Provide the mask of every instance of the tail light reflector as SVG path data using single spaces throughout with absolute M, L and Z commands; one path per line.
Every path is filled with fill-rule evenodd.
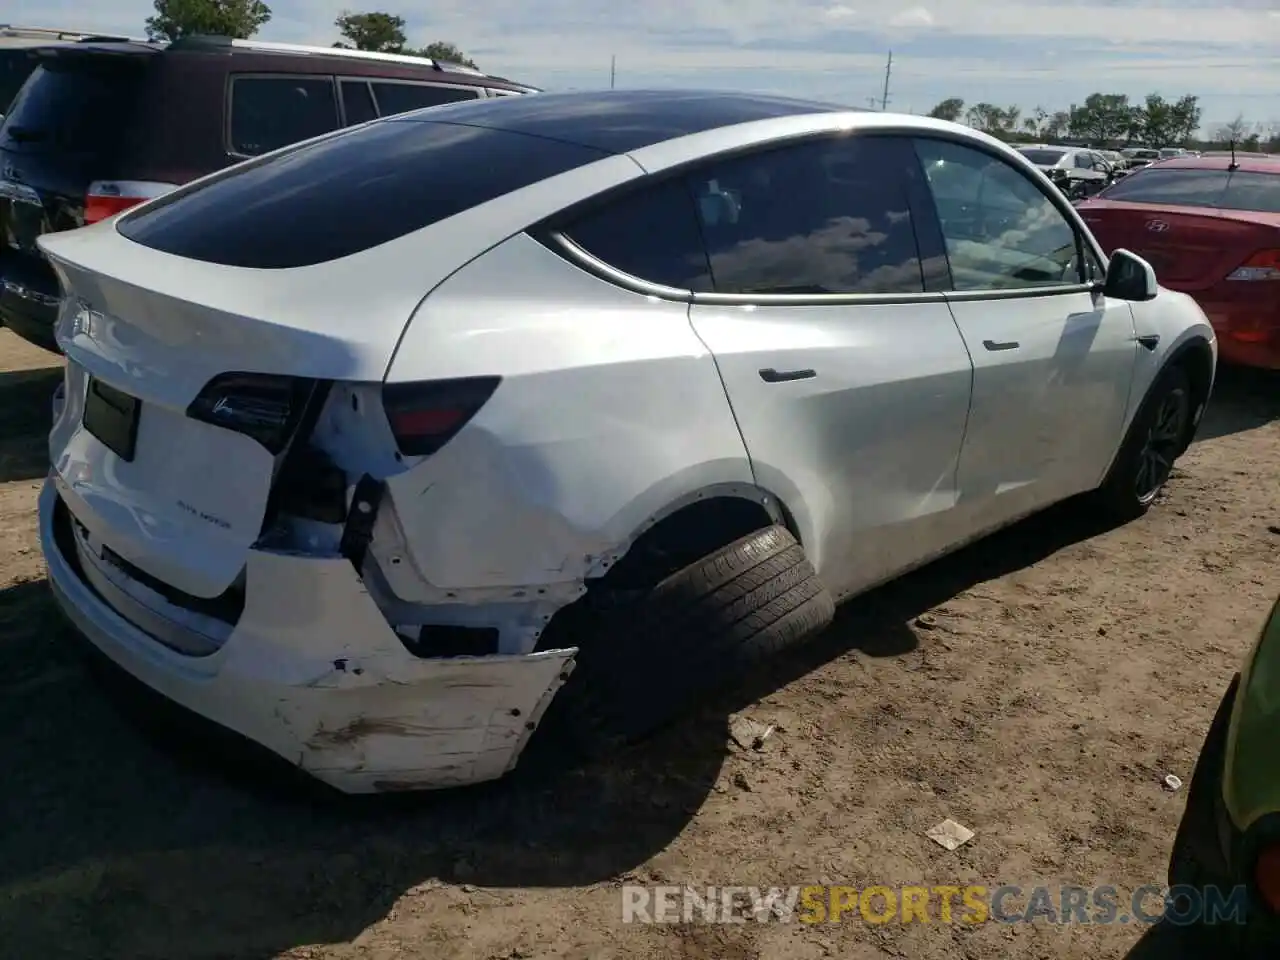
M 1280 249 L 1270 249 L 1257 252 L 1228 276 L 1226 280 L 1243 281 L 1280 280 Z
M 99 222 L 147 201 L 163 195 L 177 188 L 174 184 L 149 181 L 96 181 L 91 183 L 85 201 L 84 222 L 86 226 Z
M 486 376 L 448 380 L 387 384 L 383 388 L 383 405 L 399 451 L 408 456 L 426 456 L 438 451 L 469 422 L 490 398 L 500 383 L 500 377 Z
M 316 382 L 310 379 L 250 373 L 226 373 L 213 378 L 189 406 L 187 412 L 191 418 L 240 433 L 255 439 L 274 455 L 281 453 L 288 444 L 301 419 Z

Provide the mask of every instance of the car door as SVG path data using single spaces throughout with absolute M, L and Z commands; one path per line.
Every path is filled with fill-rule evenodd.
M 997 153 L 947 139 L 922 137 L 913 141 L 934 198 L 954 283 L 947 300 L 975 364 L 970 416 L 958 473 L 962 508 L 976 530 L 989 529 L 1098 484 L 1117 449 L 1138 349 L 1129 305 L 1106 299 L 1097 287 L 1101 266 L 1091 240 L 1083 234 L 1066 204 Z M 949 211 L 960 201 L 963 215 L 953 219 Z
M 865 588 L 934 555 L 956 541 L 956 473 L 969 402 L 972 363 L 940 290 L 941 248 L 921 250 L 914 228 L 916 209 L 929 201 L 908 140 L 886 137 L 846 136 L 806 141 L 712 162 L 687 175 L 707 249 L 713 292 L 693 294 L 690 322 L 716 360 L 759 485 L 780 497 L 795 519 L 807 554 L 837 598 Z

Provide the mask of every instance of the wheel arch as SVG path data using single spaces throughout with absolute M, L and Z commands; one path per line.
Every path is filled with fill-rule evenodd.
M 749 534 L 776 524 L 784 527 L 803 545 L 803 540 L 793 514 L 781 498 L 752 483 L 724 483 L 692 491 L 670 502 L 654 513 L 617 549 L 602 559 L 587 576 L 588 587 L 594 582 L 609 587 L 633 587 L 659 579 Z
M 1195 334 L 1169 352 L 1161 370 L 1179 367 L 1186 373 L 1191 384 L 1193 413 L 1182 446 L 1183 452 L 1189 446 L 1199 425 L 1212 391 L 1216 370 L 1215 360 L 1212 347 L 1207 339 Z M 1152 385 L 1160 378 L 1158 373 Z

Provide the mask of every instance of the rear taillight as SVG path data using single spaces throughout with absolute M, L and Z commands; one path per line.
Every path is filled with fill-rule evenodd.
M 1268 249 L 1254 254 L 1243 264 L 1225 278 L 1234 281 L 1280 280 L 1280 249 Z
M 248 373 L 228 373 L 217 376 L 209 382 L 188 408 L 187 415 L 194 419 L 241 433 L 255 439 L 275 456 L 283 451 L 297 427 L 316 384 L 311 379 Z
M 399 451 L 408 456 L 425 456 L 437 452 L 473 417 L 490 398 L 500 383 L 500 377 L 487 376 L 448 380 L 387 384 L 383 388 L 383 405 Z
M 1254 880 L 1258 894 L 1271 911 L 1280 914 L 1280 844 L 1272 844 L 1261 851 L 1255 863 Z
M 89 225 L 99 222 L 147 201 L 163 195 L 176 188 L 174 184 L 149 181 L 96 181 L 91 183 L 85 201 L 84 224 Z

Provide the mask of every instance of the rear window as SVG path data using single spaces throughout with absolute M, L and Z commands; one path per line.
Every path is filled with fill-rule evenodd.
M 1033 150 L 1022 150 L 1021 152 L 1032 164 L 1047 166 L 1053 165 L 1059 162 L 1065 155 L 1065 151 L 1039 150 Z
M 232 83 L 230 121 L 230 148 L 232 153 L 244 156 L 255 156 L 335 130 L 339 125 L 334 81 L 329 78 L 299 76 L 279 77 L 236 77 Z
M 1130 202 L 1163 205 L 1210 207 L 1219 206 L 1228 180 L 1227 170 L 1149 167 L 1131 174 L 1100 194 L 1104 199 Z
M 1232 174 L 1219 204 L 1221 208 L 1244 211 L 1252 211 L 1268 213 L 1280 213 L 1280 173 L 1271 173 L 1244 171 L 1237 171 Z
M 23 49 L 14 49 L 0 50 L 0 114 L 4 114 L 37 62 Z
M 118 58 L 82 58 L 57 65 L 43 65 L 36 68 L 6 114 L 0 145 L 11 150 L 54 150 L 100 157 L 116 153 L 134 105 L 142 77 L 141 65 Z
M 380 245 L 521 188 L 608 156 L 595 149 L 511 132 L 452 124 L 402 120 L 386 121 L 351 129 L 272 157 L 239 165 L 212 179 L 174 193 L 118 222 L 118 232 L 137 243 L 185 258 L 226 265 L 255 268 L 292 268 L 324 263 Z

